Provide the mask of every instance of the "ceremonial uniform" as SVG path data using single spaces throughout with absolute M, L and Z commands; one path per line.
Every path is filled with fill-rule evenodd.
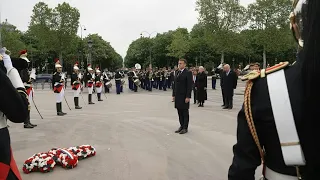
M 81 109 L 83 108 L 79 106 L 79 96 L 81 92 L 82 84 L 81 85 L 82 77 L 82 76 L 80 72 L 79 71 L 78 64 L 77 62 L 74 66 L 74 71 L 72 75 L 71 76 L 71 83 L 72 89 L 74 92 L 74 101 L 75 109 Z
M 101 75 L 101 70 L 100 72 L 99 67 L 96 71 L 97 74 L 95 78 L 95 85 L 97 93 L 98 101 L 103 101 L 101 98 L 102 89 L 103 83 L 103 77 Z
M 117 94 L 120 94 L 121 90 L 121 74 L 118 72 L 116 72 L 115 77 L 116 91 Z
M 128 79 L 129 89 L 132 90 L 133 90 L 133 75 L 134 77 L 133 71 L 129 71 L 128 74 Z
M 105 93 L 109 93 L 110 92 L 110 88 L 112 85 L 110 81 L 109 73 L 108 75 L 105 71 L 103 74 L 103 79 L 104 83 Z
M 1 49 L 0 62 L 0 112 L 0 175 L 0 179 L 3 180 L 22 180 L 22 179 L 15 161 L 13 155 L 11 148 L 10 135 L 7 127 L 7 123 L 6 118 L 15 123 L 23 123 L 25 119 L 27 119 L 29 115 L 29 108 L 28 97 L 25 90 L 23 83 L 20 78 L 19 73 L 13 66 L 10 57 L 4 53 L 5 49 Z
M 88 71 L 86 75 L 87 82 L 88 94 L 88 103 L 91 104 L 95 104 L 92 101 L 93 85 L 94 87 L 95 74 L 93 73 L 93 69 L 92 69 L 90 64 L 89 63 L 87 70 L 88 68 Z
M 34 90 L 33 89 L 32 84 L 32 80 L 36 78 L 35 75 L 35 70 L 32 70 L 32 74 L 29 73 L 29 66 L 30 62 L 27 57 L 27 52 L 26 50 L 22 50 L 21 52 L 20 50 L 20 56 L 17 60 L 17 58 L 12 58 L 12 62 L 13 66 L 17 69 L 20 75 L 21 79 L 24 84 L 26 91 L 28 95 L 29 104 L 31 104 L 33 97 Z M 37 126 L 37 125 L 31 123 L 30 120 L 30 110 L 28 118 L 25 119 L 24 124 L 24 128 L 33 128 Z
M 66 74 L 62 73 L 62 67 L 58 59 L 56 59 L 55 62 L 56 62 L 55 67 L 57 70 L 58 71 L 54 72 L 52 81 L 54 89 L 53 88 L 55 95 L 56 93 L 56 105 L 57 115 L 59 116 L 63 116 L 67 114 L 67 113 L 62 112 L 62 102 L 64 98 L 64 94 L 65 92 L 64 88 L 65 82 L 65 75 Z
M 167 72 L 164 72 L 167 70 L 165 70 L 161 72 L 160 75 L 160 81 L 159 90 L 161 90 L 166 91 L 167 87 L 167 83 L 166 85 L 167 79 Z
M 124 80 L 123 80 L 125 76 L 123 71 L 120 71 L 119 73 L 121 77 L 121 81 L 122 81 L 120 88 L 120 92 L 123 92 L 123 86 L 125 82 Z
M 138 71 L 134 71 L 133 74 L 134 74 L 133 78 L 133 82 L 137 79 L 139 79 L 139 72 Z M 134 82 L 133 85 L 133 91 L 136 92 L 137 92 L 138 88 L 136 84 Z
M 301 8 L 296 12 L 302 12 L 305 19 L 305 27 L 298 27 L 303 32 L 295 31 L 300 35 L 295 37 L 299 45 L 299 51 L 296 63 L 290 66 L 288 62 L 284 62 L 264 70 L 258 71 L 254 70 L 245 75 L 242 79 L 248 81 L 245 93 L 244 105 L 238 115 L 237 142 L 233 149 L 234 155 L 233 162 L 229 169 L 228 180 L 254 180 L 254 175 L 256 167 L 263 163 L 263 174 L 266 179 L 271 180 L 314 180 L 319 179 L 319 173 L 320 169 L 319 162 L 320 159 L 318 154 L 320 149 L 317 143 L 319 134 L 318 102 L 320 98 L 317 87 L 319 82 L 319 62 L 320 52 L 318 44 L 320 41 L 319 31 L 320 27 L 320 2 L 317 0 L 310 0 L 308 1 L 299 1 L 297 7 Z M 303 44 L 304 37 L 307 37 L 306 41 L 306 45 Z M 294 14 L 294 19 L 298 19 L 298 14 Z
M 152 84 L 153 81 L 152 74 L 153 76 L 152 71 L 149 70 L 146 74 L 146 90 L 151 91 L 152 91 L 152 90 L 153 82 Z

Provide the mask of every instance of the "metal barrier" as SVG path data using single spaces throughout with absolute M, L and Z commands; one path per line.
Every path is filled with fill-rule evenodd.
M 41 86 L 42 91 L 44 89 L 46 84 L 49 84 L 49 88 L 52 89 L 52 83 L 51 82 L 47 82 L 44 80 L 39 80 L 33 83 L 34 84 L 34 88 L 37 89 L 38 89 L 38 84 L 42 85 Z

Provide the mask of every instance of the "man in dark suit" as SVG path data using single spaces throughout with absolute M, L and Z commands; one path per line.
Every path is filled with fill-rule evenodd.
M 193 82 L 192 77 L 192 72 L 188 71 L 185 67 L 186 67 L 187 61 L 184 59 L 180 59 L 178 63 L 179 67 L 179 69 L 176 73 L 176 77 L 174 81 L 174 83 L 172 97 L 175 103 L 175 108 L 177 109 L 179 118 L 180 126 L 180 128 L 176 131 L 174 132 L 177 133 L 184 134 L 188 132 L 189 116 L 189 111 L 190 101 L 192 89 Z
M 234 89 L 236 89 L 238 76 L 237 76 L 235 72 L 231 70 L 229 65 L 227 64 L 223 66 L 224 70 L 224 71 L 221 78 L 221 85 L 223 93 L 223 96 L 225 104 L 226 105 L 222 108 L 225 109 L 232 109 L 233 107 L 233 101 Z

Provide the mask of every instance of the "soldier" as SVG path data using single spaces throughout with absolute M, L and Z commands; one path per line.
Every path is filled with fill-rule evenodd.
M 151 91 L 152 91 L 152 72 L 151 68 L 148 68 L 147 72 L 146 73 L 146 81 L 145 82 L 146 86 L 146 90 Z
M 107 72 L 103 72 L 103 79 L 105 91 L 105 93 L 109 93 L 110 91 L 109 86 L 108 88 L 107 83 L 111 82 L 110 81 L 111 76 L 110 78 L 109 75 Z
M 0 180 L 20 180 L 22 179 L 15 161 L 13 155 L 11 148 L 10 137 L 9 131 L 7 127 L 7 123 L 5 118 L 8 118 L 11 122 L 16 123 L 23 123 L 25 119 L 29 118 L 29 108 L 28 97 L 19 73 L 17 69 L 13 67 L 12 61 L 9 55 L 5 54 L 6 49 L 2 48 L 0 51 L 0 88 L 0 100 L 1 104 L 0 109 L 0 169 Z
M 167 91 L 166 90 L 167 86 L 166 81 L 167 83 L 167 71 L 165 67 L 164 67 L 160 73 L 160 81 L 159 90 Z
M 56 105 L 57 115 L 59 116 L 63 116 L 67 114 L 67 113 L 62 112 L 62 102 L 64 97 L 64 93 L 65 75 L 66 74 L 62 73 L 62 67 L 59 61 L 59 59 L 55 59 L 55 64 L 56 72 L 54 72 L 52 81 L 54 89 L 54 93 L 56 93 Z
M 95 85 L 97 93 L 98 101 L 103 101 L 101 98 L 102 88 L 103 76 L 101 76 L 101 72 L 98 66 L 96 69 Z
M 116 93 L 119 94 L 120 94 L 121 90 L 121 75 L 118 70 L 115 75 L 115 79 L 116 89 Z
M 156 89 L 160 89 L 160 75 L 161 77 L 160 69 L 156 68 L 155 79 L 155 87 Z
M 232 165 L 230 167 L 228 177 L 229 180 L 253 180 L 256 169 L 262 162 L 264 179 L 273 180 L 294 180 L 298 179 L 309 180 L 314 180 L 319 178 L 320 147 L 317 143 L 319 135 L 319 123 L 318 106 L 320 99 L 318 84 L 319 86 L 320 52 L 319 46 L 320 38 L 320 0 L 313 0 L 301 1 L 294 1 L 294 12 L 291 13 L 291 25 L 295 40 L 297 41 L 298 47 L 297 62 L 288 67 L 289 62 L 283 62 L 265 70 L 257 71 L 253 71 L 243 77 L 243 80 L 248 80 L 245 94 L 244 105 L 238 115 L 237 142 L 233 148 L 234 156 Z
M 81 85 L 82 76 L 80 72 L 79 73 L 78 63 L 75 63 L 74 68 L 73 66 L 74 71 L 72 75 L 71 76 L 71 83 L 72 89 L 74 92 L 74 99 L 75 109 L 81 109 L 83 108 L 79 106 L 79 96 L 81 92 L 82 86 L 81 88 L 82 84 Z
M 95 74 L 92 68 L 91 69 L 91 64 L 88 64 L 88 68 L 87 69 L 88 71 L 86 75 L 87 82 L 88 92 L 88 104 L 96 104 L 92 102 L 92 98 L 93 88 L 95 78 Z
M 33 93 L 32 82 L 36 77 L 35 76 L 35 70 L 32 70 L 33 73 L 30 74 L 29 71 L 30 62 L 27 57 L 27 50 L 24 50 L 20 51 L 20 56 L 18 59 L 14 58 L 12 59 L 12 63 L 13 65 L 18 71 L 20 75 L 22 81 L 26 89 L 27 93 L 29 97 L 29 103 L 30 105 L 33 97 Z M 25 119 L 24 128 L 33 128 L 37 126 L 37 125 L 31 123 L 30 120 L 30 109 L 29 111 L 29 115 L 27 119 Z

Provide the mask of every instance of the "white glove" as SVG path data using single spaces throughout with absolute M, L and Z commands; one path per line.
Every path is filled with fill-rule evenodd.
M 35 81 L 36 77 L 36 69 L 34 67 L 31 71 L 30 76 L 30 78 L 34 79 Z
M 10 56 L 4 53 L 0 55 L 4 56 L 3 57 L 3 59 L 4 65 L 7 70 L 8 71 L 12 69 L 13 67 L 12 62 Z M 2 52 L 3 47 L 1 50 L 1 54 Z
M 65 75 L 66 74 L 62 73 L 61 78 L 62 79 L 64 80 L 65 79 Z

